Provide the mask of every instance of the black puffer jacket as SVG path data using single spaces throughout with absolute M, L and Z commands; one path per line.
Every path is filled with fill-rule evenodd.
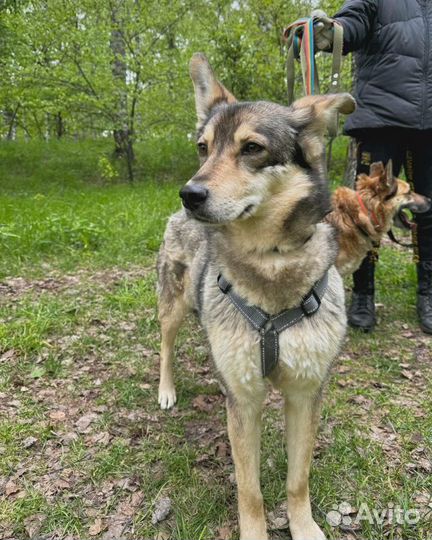
M 351 135 L 357 129 L 394 126 L 417 129 L 432 129 L 432 0 L 348 0 L 335 16 L 344 28 L 345 52 L 357 51 L 356 61 L 358 72 L 356 95 L 358 106 L 356 112 L 349 117 L 344 130 Z

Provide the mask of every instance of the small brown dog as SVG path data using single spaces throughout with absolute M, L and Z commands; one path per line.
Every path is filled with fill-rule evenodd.
M 431 200 L 412 191 L 408 183 L 393 176 L 391 159 L 385 168 L 382 162 L 371 164 L 369 175 L 360 174 L 357 179 L 355 191 L 346 187 L 339 187 L 334 193 L 332 199 L 333 211 L 326 216 L 326 221 L 334 226 L 338 232 L 339 252 L 336 262 L 336 267 L 343 276 L 354 272 L 371 249 L 378 246 L 382 238 L 391 228 L 396 217 L 400 225 L 409 228 L 413 225 L 401 210 L 407 209 L 414 213 L 424 213 L 430 208 Z

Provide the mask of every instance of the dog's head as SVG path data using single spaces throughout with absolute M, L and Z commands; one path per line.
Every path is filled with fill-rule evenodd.
M 216 78 L 205 56 L 196 53 L 191 60 L 190 71 L 195 90 L 196 109 L 198 118 L 197 131 L 197 145 L 200 161 L 200 169 L 180 191 L 184 207 L 196 219 L 211 223 L 223 224 L 258 216 L 270 199 L 284 191 L 291 213 L 300 205 L 317 223 L 330 208 L 327 185 L 323 172 L 324 138 L 328 124 L 338 112 L 347 114 L 353 111 L 355 106 L 354 99 L 348 94 L 306 97 L 295 102 L 290 108 L 267 102 L 239 102 Z
M 423 213 L 429 210 L 431 206 L 431 200 L 412 191 L 408 183 L 400 179 L 394 177 L 393 172 L 392 160 L 389 160 L 385 168 L 382 162 L 374 163 L 371 165 L 369 175 L 359 175 L 356 187 L 363 199 L 367 208 L 374 214 L 381 223 L 384 232 L 390 228 L 392 222 L 403 228 L 411 228 L 413 224 L 403 210 L 409 210 L 415 214 Z

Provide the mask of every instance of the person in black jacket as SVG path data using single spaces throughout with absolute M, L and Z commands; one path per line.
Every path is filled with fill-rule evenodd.
M 345 132 L 356 139 L 358 144 L 357 173 L 369 172 L 370 163 L 392 159 L 395 175 L 404 167 L 407 178 L 415 191 L 428 197 L 432 197 L 432 0 L 348 0 L 333 18 L 344 27 L 344 53 L 356 52 L 357 75 L 355 93 L 358 106 L 345 125 Z M 422 331 L 432 334 L 432 210 L 415 217 L 417 225 L 414 259 L 417 264 L 418 287 L 417 310 Z M 375 257 L 370 253 L 353 276 L 354 283 L 352 301 L 348 314 L 348 322 L 352 326 L 369 332 L 375 325 L 374 283 Z M 332 21 L 315 28 L 315 42 L 318 49 L 327 50 L 332 47 Z

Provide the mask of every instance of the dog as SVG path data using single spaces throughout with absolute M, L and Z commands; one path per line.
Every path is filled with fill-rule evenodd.
M 194 87 L 197 116 L 197 146 L 201 167 L 179 192 L 184 209 L 170 217 L 158 259 L 158 299 L 161 334 L 159 400 L 162 410 L 172 407 L 176 400 L 172 369 L 176 333 L 187 313 L 196 311 L 208 337 L 215 366 L 226 390 L 227 421 L 237 483 L 240 536 L 241 540 L 266 540 L 267 534 L 259 471 L 261 416 L 268 383 L 279 389 L 284 398 L 288 462 L 287 485 L 287 511 L 293 540 L 322 540 L 325 536 L 312 517 L 308 481 L 315 436 L 319 420 L 321 396 L 331 365 L 339 350 L 346 331 L 343 280 L 334 265 L 339 251 L 333 225 L 322 221 L 330 209 L 330 195 L 323 164 L 324 140 L 328 125 L 337 113 L 350 114 L 355 108 L 355 100 L 348 94 L 304 97 L 288 107 L 268 102 L 239 102 L 217 79 L 205 56 L 197 52 L 191 59 L 190 72 Z M 288 316 L 291 324 L 284 330 L 276 326 Z M 267 321 L 258 332 L 255 326 L 260 317 Z
M 416 214 L 428 211 L 431 203 L 430 199 L 412 191 L 408 183 L 394 177 L 392 162 L 390 159 L 385 168 L 382 162 L 373 163 L 370 168 L 369 175 L 361 174 L 357 178 L 355 191 L 346 187 L 340 187 L 336 189 L 332 197 L 332 210 L 324 220 L 333 225 L 338 232 L 339 253 L 336 262 L 336 267 L 343 276 L 351 274 L 357 270 L 369 251 L 379 246 L 380 242 L 385 234 L 391 229 L 393 223 L 400 227 L 407 229 L 412 229 L 414 225 L 403 211 L 407 209 Z

